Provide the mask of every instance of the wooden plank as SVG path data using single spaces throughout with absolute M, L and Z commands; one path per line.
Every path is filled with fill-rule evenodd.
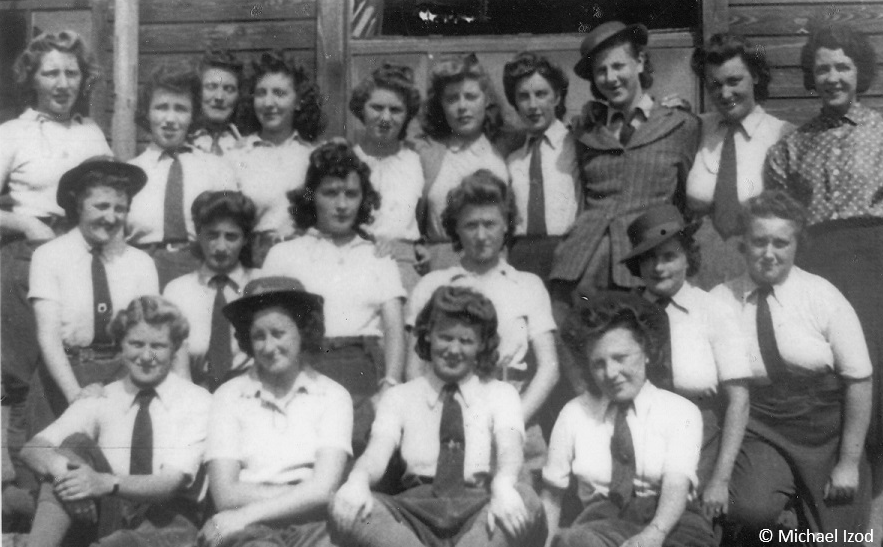
M 880 3 L 868 4 L 858 4 L 852 3 L 826 7 L 817 5 L 789 4 L 783 5 L 730 7 L 730 32 L 747 35 L 779 35 L 806 34 L 810 23 L 813 18 L 823 17 L 828 20 L 848 22 L 861 31 L 874 34 L 883 32 L 883 10 Z
M 729 3 L 730 7 L 752 7 L 766 5 L 794 5 L 786 0 L 737 0 Z M 855 4 L 857 0 L 799 0 L 799 4 L 810 4 L 818 6 L 823 6 L 830 9 L 831 13 L 836 13 L 838 6 L 842 4 Z M 883 4 L 880 0 L 863 0 L 863 4 Z
M 771 97 L 804 97 L 812 95 L 804 89 L 803 82 L 803 74 L 800 68 L 774 68 L 772 71 Z M 870 95 L 883 96 L 883 80 L 878 78 L 866 93 L 866 95 Z M 883 72 L 883 64 L 878 67 L 878 74 Z
M 702 16 L 702 40 L 704 44 L 715 34 L 729 31 L 729 2 L 726 0 L 706 0 L 701 2 Z
M 81 10 L 90 8 L 90 0 L 4 0 L 0 2 L 0 10 L 30 10 L 34 11 L 65 10 Z
M 135 155 L 136 126 L 134 121 L 137 102 L 137 70 L 139 50 L 138 45 L 139 24 L 138 15 L 138 0 L 115 0 L 117 13 L 114 23 L 114 110 L 112 124 L 112 138 L 115 156 L 126 161 Z
M 768 64 L 773 67 L 781 67 L 785 66 L 798 67 L 800 63 L 800 52 L 807 39 L 805 35 L 785 37 L 748 37 L 755 43 L 762 46 L 765 50 Z M 871 44 L 878 53 L 879 60 L 883 61 L 883 35 L 870 35 L 868 37 Z
M 140 18 L 143 23 L 229 22 L 236 21 L 296 20 L 314 19 L 316 13 L 315 0 L 263 0 L 259 2 L 243 0 L 218 0 L 211 2 L 204 0 L 150 0 L 140 3 Z
M 770 99 L 764 103 L 764 108 L 772 115 L 799 125 L 803 124 L 819 113 L 821 102 L 816 98 L 806 98 L 800 99 L 793 98 L 789 99 Z M 862 100 L 862 104 L 883 111 L 883 97 L 869 97 Z
M 323 136 L 342 136 L 346 134 L 346 105 L 350 87 L 349 82 L 350 73 L 349 66 L 349 37 L 351 4 L 350 0 L 340 0 L 335 2 L 319 1 L 316 23 L 316 80 L 325 99 L 325 111 L 328 117 L 328 124 Z
M 112 26 L 108 21 L 107 15 L 109 0 L 92 0 L 92 50 L 103 73 L 108 74 L 112 72 L 113 59 L 110 50 L 112 43 Z M 90 98 L 90 114 L 100 127 L 110 127 L 110 118 L 106 113 L 105 105 L 109 102 L 108 85 L 107 77 L 101 77 L 95 83 Z
M 241 23 L 209 24 L 188 23 L 184 24 L 148 24 L 140 26 L 140 47 L 143 53 L 162 53 L 202 51 L 209 47 L 237 50 L 248 50 L 281 48 L 302 49 L 313 49 L 316 38 L 316 26 L 312 20 L 301 21 L 270 21 L 246 24 Z

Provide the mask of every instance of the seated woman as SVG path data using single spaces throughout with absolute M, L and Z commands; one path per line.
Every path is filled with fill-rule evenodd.
M 284 545 L 290 547 L 330 545 L 325 523 L 325 511 L 331 496 L 341 482 L 346 462 L 351 453 L 352 403 L 346 390 L 313 368 L 311 362 L 321 343 L 324 329 L 322 297 L 306 292 L 298 280 L 282 277 L 269 277 L 252 281 L 245 286 L 242 297 L 224 307 L 224 314 L 233 324 L 242 350 L 255 358 L 255 364 L 249 372 L 222 385 L 215 393 L 210 416 L 206 458 L 208 463 L 210 491 L 218 511 L 204 526 L 200 534 L 204 546 Z
M 211 398 L 206 391 L 170 372 L 174 354 L 188 334 L 188 323 L 173 304 L 158 296 L 140 296 L 116 315 L 109 330 L 119 348 L 125 377 L 106 386 L 103 396 L 81 399 L 72 404 L 61 417 L 26 444 L 21 456 L 43 480 L 38 509 L 28 542 L 29 547 L 86 546 L 120 547 L 161 545 L 169 547 L 191 547 L 197 538 L 198 500 L 202 490 L 198 472 L 202 461 Z
M 308 290 L 322 296 L 325 302 L 325 336 L 322 357 L 315 365 L 319 371 L 347 388 L 353 398 L 355 416 L 353 448 L 357 456 L 364 449 L 374 415 L 371 399 L 379 390 L 401 382 L 404 363 L 404 333 L 402 317 L 402 300 L 405 296 L 395 262 L 389 257 L 379 257 L 375 245 L 362 234 L 362 226 L 370 223 L 379 199 L 369 180 L 369 170 L 346 142 L 335 141 L 324 144 L 311 154 L 306 186 L 289 194 L 292 215 L 297 226 L 306 233 L 297 239 L 281 243 L 271 249 L 263 269 L 264 275 L 283 275 L 300 279 Z
M 221 156 L 238 147 L 241 139 L 240 129 L 236 125 L 240 117 L 240 106 L 239 101 L 243 84 L 243 63 L 227 50 L 211 50 L 205 52 L 199 63 L 198 69 L 201 82 L 201 116 L 194 124 L 187 141 L 197 149 Z
M 417 352 L 432 365 L 421 377 L 390 389 L 381 400 L 368 447 L 331 503 L 331 518 L 341 544 L 360 547 L 481 546 L 542 546 L 546 530 L 538 498 L 530 488 L 516 484 L 522 457 L 523 426 L 517 392 L 510 386 L 493 378 L 498 340 L 496 314 L 490 300 L 468 288 L 447 286 L 438 288 L 420 314 L 416 328 Z M 407 470 L 402 480 L 406 490 L 395 496 L 371 493 L 370 487 L 379 481 L 395 451 L 399 450 Z
M 861 325 L 853 307 L 830 282 L 793 265 L 807 224 L 807 213 L 800 205 L 782 191 L 766 191 L 748 201 L 740 219 L 744 234 L 743 252 L 748 271 L 740 277 L 714 288 L 712 294 L 722 297 L 738 314 L 758 381 L 751 386 L 750 416 L 742 447 L 737 458 L 730 487 L 733 502 L 729 514 L 741 545 L 759 545 L 758 532 L 763 529 L 775 529 L 783 507 L 795 506 L 800 530 L 815 532 L 863 532 L 867 523 L 870 482 L 863 447 L 871 413 L 872 368 Z
M 248 356 L 240 350 L 232 335 L 232 327 L 222 313 L 223 307 L 229 302 L 238 298 L 243 287 L 258 275 L 259 271 L 252 268 L 250 249 L 246 245 L 255 223 L 255 206 L 251 200 L 239 192 L 203 192 L 193 203 L 191 211 L 197 235 L 192 251 L 201 262 L 197 270 L 171 281 L 165 288 L 164 295 L 181 309 L 191 325 L 191 334 L 176 356 L 177 370 L 197 384 L 213 392 L 227 379 L 243 372 L 250 363 Z
M 729 505 L 728 487 L 735 459 L 741 445 L 748 417 L 748 380 L 752 374 L 739 324 L 734 313 L 715 297 L 692 285 L 687 279 L 699 270 L 700 250 L 693 238 L 699 227 L 697 223 L 685 224 L 679 211 L 673 205 L 662 205 L 649 210 L 629 225 L 628 234 L 634 250 L 625 257 L 625 262 L 634 275 L 639 275 L 645 283 L 642 296 L 663 308 L 668 318 L 670 341 L 670 360 L 650 378 L 656 386 L 669 389 L 690 400 L 700 408 L 703 418 L 703 442 L 698 471 L 699 487 L 704 513 L 711 518 L 726 513 Z
M 545 485 L 543 497 L 551 534 L 558 533 L 554 545 L 565 547 L 605 547 L 716 546 L 710 523 L 690 501 L 697 483 L 696 474 L 702 434 L 702 417 L 696 406 L 678 395 L 655 387 L 647 378 L 647 371 L 660 366 L 659 360 L 666 336 L 665 317 L 659 309 L 636 294 L 603 293 L 577 304 L 562 328 L 562 336 L 581 364 L 590 390 L 569 402 L 562 411 L 552 433 L 547 464 L 543 470 Z M 575 478 L 582 511 L 570 526 L 559 530 L 563 493 Z

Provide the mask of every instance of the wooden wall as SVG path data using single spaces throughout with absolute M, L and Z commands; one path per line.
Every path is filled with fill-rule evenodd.
M 775 115 L 798 124 L 817 114 L 820 104 L 816 96 L 804 90 L 802 73 L 799 65 L 800 49 L 805 42 L 809 24 L 814 17 L 848 22 L 868 34 L 877 51 L 877 61 L 883 64 L 883 0 L 802 0 L 786 2 L 779 0 L 729 0 L 729 28 L 731 32 L 742 34 L 763 45 L 772 68 L 773 78 L 770 98 L 765 107 Z M 883 108 L 883 78 L 879 77 L 862 99 L 864 103 L 877 108 Z M 878 65 L 878 75 L 882 75 L 883 66 Z

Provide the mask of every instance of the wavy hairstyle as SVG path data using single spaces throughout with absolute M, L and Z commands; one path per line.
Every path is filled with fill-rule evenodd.
M 687 269 L 686 273 L 687 277 L 693 277 L 698 273 L 701 267 L 701 253 L 699 245 L 696 241 L 693 234 L 682 231 L 678 235 L 674 237 L 680 244 L 686 255 L 687 261 Z M 653 249 L 649 249 L 646 253 L 633 257 L 624 263 L 632 275 L 636 277 L 641 277 L 640 270 L 640 265 L 643 259 L 649 256 Z
M 134 195 L 128 178 L 124 176 L 92 171 L 83 174 L 77 187 L 74 201 L 70 205 L 72 206 L 65 207 L 65 214 L 67 221 L 74 225 L 78 223 L 80 218 L 80 214 L 84 201 L 90 196 L 92 188 L 110 188 L 121 191 L 126 194 L 128 200 L 127 205 L 127 210 L 131 205 Z
M 635 42 L 631 37 L 631 33 L 623 33 L 603 43 L 603 47 L 599 48 L 594 52 L 596 56 L 600 52 L 621 45 L 626 44 L 630 46 L 630 53 L 634 59 L 638 59 L 643 53 L 644 59 L 644 70 L 639 76 L 640 87 L 644 90 L 649 89 L 652 85 L 654 68 L 651 62 L 650 55 L 645 46 Z M 595 83 L 593 77 L 590 81 L 590 86 L 592 94 L 594 98 L 600 100 L 605 97 Z M 593 66 L 593 59 L 594 55 L 589 56 L 589 66 Z
M 504 66 L 503 81 L 504 91 L 508 102 L 517 109 L 516 94 L 518 84 L 524 79 L 530 77 L 534 74 L 538 74 L 544 78 L 558 95 L 560 100 L 555 109 L 555 116 L 561 120 L 566 112 L 566 101 L 569 85 L 569 80 L 565 72 L 558 65 L 551 62 L 547 57 L 529 51 L 520 53 Z
M 435 290 L 430 299 L 418 315 L 415 322 L 414 331 L 416 342 L 415 350 L 418 356 L 425 361 L 431 361 L 431 332 L 443 317 L 464 323 L 477 329 L 479 334 L 479 349 L 476 359 L 475 373 L 480 379 L 488 378 L 494 373 L 498 359 L 498 348 L 500 341 L 497 331 L 498 321 L 494 305 L 483 295 L 467 287 L 443 286 Z
M 189 323 L 177 306 L 163 297 L 156 295 L 145 295 L 133 299 L 125 309 L 118 312 L 108 327 L 111 337 L 118 348 L 130 329 L 144 322 L 153 327 L 168 325 L 173 348 L 177 350 L 188 336 L 190 328 Z
M 229 220 L 236 224 L 242 231 L 245 242 L 239 254 L 239 262 L 246 267 L 254 267 L 250 245 L 247 244 L 256 223 L 257 214 L 255 204 L 251 199 L 240 192 L 224 191 L 206 191 L 197 196 L 191 206 L 191 214 L 197 234 L 210 224 L 220 220 Z M 192 254 L 200 260 L 204 259 L 202 248 L 196 241 L 191 248 Z
M 719 66 L 736 57 L 740 58 L 757 82 L 753 87 L 755 100 L 760 103 L 766 100 L 769 96 L 769 86 L 772 78 L 770 69 L 766 59 L 764 48 L 756 46 L 743 36 L 734 34 L 719 33 L 712 36 L 704 47 L 697 47 L 691 58 L 691 67 L 694 73 L 707 85 L 706 71 L 712 66 Z
M 225 71 L 233 75 L 236 79 L 239 96 L 230 118 L 226 123 L 233 123 L 242 133 L 247 115 L 247 101 L 243 101 L 245 80 L 244 63 L 228 50 L 224 49 L 211 49 L 206 51 L 198 63 L 197 70 L 201 80 L 207 70 L 212 69 L 217 69 Z M 209 125 L 205 118 L 201 117 L 190 130 Z
M 149 131 L 150 127 L 149 116 L 150 106 L 154 93 L 158 90 L 165 90 L 175 93 L 189 96 L 192 104 L 192 117 L 191 126 L 201 115 L 201 78 L 190 62 L 184 61 L 169 61 L 156 66 L 151 73 L 147 81 L 140 91 L 136 114 L 136 122 L 143 128 Z
M 414 82 L 413 70 L 408 66 L 385 63 L 380 67 L 376 69 L 367 77 L 360 82 L 353 91 L 349 104 L 349 110 L 357 118 L 364 123 L 363 115 L 365 106 L 374 91 L 378 89 L 385 89 L 397 94 L 405 105 L 406 117 L 398 139 L 403 139 L 407 133 L 409 123 L 419 111 L 421 98 Z
M 301 350 L 314 353 L 321 351 L 322 343 L 325 333 L 323 307 L 304 309 L 284 299 L 274 299 L 272 294 L 268 294 L 269 298 L 261 300 L 261 304 L 251 311 L 252 317 L 259 311 L 272 308 L 278 308 L 295 322 L 301 339 Z M 250 329 L 250 320 L 248 328 L 235 328 L 234 335 L 241 350 L 249 356 L 254 357 L 254 352 Z
M 808 240 L 806 229 L 808 222 L 808 216 L 806 208 L 793 197 L 781 190 L 764 190 L 762 193 L 748 200 L 741 210 L 738 218 L 739 234 L 746 235 L 753 219 L 771 219 L 775 218 L 789 221 L 795 227 L 798 249 L 803 248 Z M 744 251 L 744 241 L 740 246 L 740 250 Z
M 292 122 L 292 126 L 301 138 L 311 142 L 315 141 L 325 128 L 327 121 L 322 108 L 323 100 L 319 87 L 311 78 L 307 70 L 281 50 L 274 50 L 261 54 L 258 59 L 252 62 L 252 75 L 248 82 L 244 100 L 253 105 L 255 88 L 263 77 L 270 74 L 282 74 L 288 76 L 292 80 L 297 102 Z M 248 128 L 261 128 L 252 107 L 249 112 Z
M 473 53 L 461 57 L 444 60 L 435 65 L 432 69 L 426 99 L 423 105 L 421 124 L 423 131 L 430 137 L 436 140 L 443 140 L 452 135 L 452 130 L 447 121 L 443 106 L 444 91 L 448 85 L 460 83 L 466 80 L 476 80 L 479 84 L 487 99 L 487 104 L 483 126 L 483 132 L 487 138 L 493 140 L 498 134 L 502 125 L 502 118 L 497 98 L 490 78 L 487 72 L 479 62 L 477 56 Z
M 82 77 L 78 94 L 70 113 L 85 116 L 89 115 L 89 104 L 91 92 L 100 75 L 99 66 L 82 37 L 73 30 L 65 30 L 58 33 L 43 33 L 31 40 L 25 49 L 16 60 L 13 67 L 16 88 L 22 104 L 32 107 L 36 107 L 37 95 L 33 85 L 34 76 L 41 64 L 43 56 L 53 50 L 73 54 L 76 58 Z
M 442 225 L 446 233 L 450 238 L 455 251 L 459 251 L 463 248 L 457 229 L 458 220 L 463 210 L 468 206 L 498 206 L 507 224 L 505 243 L 512 241 L 519 218 L 518 211 L 514 195 L 509 186 L 501 179 L 487 169 L 479 169 L 470 175 L 466 176 L 459 185 L 448 193 L 446 206 L 441 215 Z
M 305 183 L 302 187 L 291 191 L 287 194 L 290 204 L 289 211 L 298 228 L 305 230 L 317 224 L 317 214 L 315 204 L 315 192 L 325 177 L 345 178 L 351 173 L 357 173 L 362 193 L 362 198 L 353 227 L 364 237 L 359 227 L 373 222 L 373 211 L 379 208 L 381 196 L 370 183 L 370 168 L 358 157 L 350 144 L 342 139 L 335 139 L 321 145 L 311 153 Z
M 814 75 L 815 55 L 818 49 L 823 48 L 834 50 L 842 49 L 845 55 L 852 59 L 857 68 L 857 79 L 856 92 L 860 94 L 866 92 L 872 84 L 876 75 L 876 56 L 875 51 L 865 35 L 846 23 L 820 23 L 811 27 L 811 32 L 806 44 L 802 47 L 800 59 L 803 75 L 804 87 L 809 91 L 815 91 L 815 80 Z

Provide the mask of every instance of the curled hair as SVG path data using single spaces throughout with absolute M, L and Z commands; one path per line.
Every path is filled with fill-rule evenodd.
M 803 73 L 804 87 L 809 91 L 815 91 L 815 56 L 818 49 L 823 48 L 834 50 L 842 49 L 845 55 L 853 61 L 857 69 L 857 78 L 856 93 L 865 93 L 872 84 L 876 74 L 876 55 L 873 47 L 865 35 L 846 23 L 824 23 L 812 28 L 809 38 L 801 50 L 801 66 Z
M 210 224 L 220 220 L 230 220 L 242 230 L 244 242 L 248 241 L 256 222 L 257 213 L 255 204 L 251 199 L 240 192 L 224 191 L 206 191 L 197 196 L 191 206 L 191 214 L 197 234 Z M 240 263 L 246 267 L 254 267 L 250 246 L 244 243 L 239 256 Z M 197 241 L 192 247 L 192 253 L 198 259 L 203 260 L 204 256 L 200 245 Z
M 414 83 L 413 70 L 408 66 L 385 63 L 380 67 L 376 69 L 367 77 L 360 82 L 353 91 L 349 104 L 350 112 L 357 118 L 364 123 L 363 114 L 365 105 L 375 90 L 380 89 L 385 89 L 397 94 L 405 105 L 406 117 L 398 138 L 403 139 L 407 133 L 409 123 L 418 112 L 420 107 L 420 95 Z
M 304 230 L 315 225 L 317 221 L 315 202 L 315 192 L 325 177 L 332 177 L 344 179 L 351 173 L 356 173 L 359 177 L 362 198 L 353 228 L 358 230 L 359 227 L 373 222 L 373 211 L 379 208 L 381 197 L 370 183 L 370 168 L 358 157 L 350 144 L 343 139 L 335 139 L 320 146 L 312 152 L 304 186 L 287 193 L 290 204 L 289 211 L 297 227 Z
M 613 38 L 608 42 L 605 42 L 603 47 L 597 49 L 594 53 L 596 54 L 607 49 L 625 44 L 629 45 L 630 53 L 635 60 L 639 59 L 642 53 L 644 57 L 644 66 L 643 71 L 639 76 L 639 82 L 642 89 L 646 90 L 652 86 L 654 69 L 650 59 L 650 55 L 645 46 L 634 42 L 628 34 L 624 34 Z M 601 100 L 605 97 L 596 84 L 593 76 L 590 82 L 590 86 L 593 97 Z M 594 62 L 594 56 L 589 56 L 589 66 L 592 67 Z
M 682 231 L 675 238 L 680 244 L 686 255 L 687 261 L 687 269 L 686 274 L 688 278 L 694 276 L 699 272 L 701 265 L 701 255 L 700 248 L 693 235 Z M 634 257 L 624 263 L 632 274 L 636 277 L 641 277 L 640 270 L 641 261 L 653 251 L 652 248 L 645 253 Z
M 76 199 L 69 206 L 65 208 L 65 214 L 67 219 L 72 225 L 76 225 L 79 221 L 81 208 L 86 198 L 90 195 L 90 191 L 94 188 L 104 187 L 116 189 L 124 192 L 128 198 L 127 209 L 131 204 L 134 194 L 130 188 L 128 177 L 122 176 L 114 175 L 92 171 L 86 173 L 81 177 L 81 181 L 76 193 Z
M 16 86 L 21 104 L 33 107 L 37 107 L 37 95 L 33 85 L 35 75 L 41 64 L 43 56 L 53 50 L 75 55 L 82 77 L 78 94 L 70 112 L 86 117 L 89 113 L 89 101 L 91 92 L 100 75 L 99 66 L 82 37 L 77 33 L 71 30 L 65 30 L 58 33 L 43 33 L 33 39 L 15 61 L 13 68 Z
M 201 114 L 201 79 L 190 63 L 185 61 L 170 61 L 161 64 L 154 68 L 145 84 L 140 91 L 136 116 L 136 122 L 144 129 L 150 130 L 149 114 L 151 102 L 156 91 L 163 90 L 188 96 L 191 100 L 192 106 L 192 114 L 191 123 L 199 118 Z
M 244 64 L 228 50 L 224 49 L 212 49 L 205 52 L 199 63 L 198 70 L 200 77 L 206 70 L 214 68 L 224 70 L 234 75 L 237 79 L 237 83 L 241 88 L 243 81 L 243 72 Z
M 808 216 L 805 207 L 785 192 L 780 190 L 765 190 L 760 194 L 748 200 L 741 210 L 738 219 L 739 233 L 746 236 L 751 223 L 754 219 L 771 219 L 776 218 L 786 220 L 792 223 L 795 228 L 796 235 L 798 243 L 798 247 L 802 247 L 806 241 L 806 229 L 808 222 Z
M 706 71 L 713 66 L 719 66 L 736 57 L 740 58 L 756 81 L 753 88 L 755 100 L 759 103 L 765 101 L 769 96 L 769 87 L 771 80 L 771 73 L 766 57 L 764 49 L 753 44 L 743 36 L 734 34 L 720 33 L 712 36 L 704 47 L 696 48 L 691 59 L 691 66 L 694 73 L 707 84 Z
M 155 327 L 169 326 L 170 337 L 173 348 L 177 350 L 188 336 L 190 328 L 189 323 L 177 306 L 163 297 L 156 295 L 145 295 L 133 299 L 125 309 L 118 312 L 108 327 L 111 337 L 118 348 L 130 329 L 142 323 Z
M 479 169 L 470 175 L 466 176 L 458 186 L 450 191 L 447 196 L 447 204 L 441 215 L 442 225 L 446 234 L 450 237 L 454 250 L 459 251 L 463 248 L 457 231 L 457 227 L 460 215 L 467 206 L 498 206 L 507 224 L 506 235 L 506 243 L 512 240 L 519 218 L 518 212 L 513 192 L 506 183 L 487 169 Z
M 292 127 L 301 138 L 311 142 L 315 141 L 325 128 L 326 118 L 322 108 L 323 100 L 318 86 L 311 78 L 307 70 L 289 57 L 282 50 L 274 50 L 262 54 L 252 65 L 253 74 L 247 83 L 246 101 L 253 105 L 255 88 L 262 78 L 271 74 L 282 74 L 291 78 L 296 97 L 296 104 L 292 122 Z M 248 125 L 259 129 L 260 125 L 254 113 L 250 107 L 250 119 Z
M 320 351 L 325 332 L 323 311 L 321 307 L 305 309 L 301 306 L 288 305 L 286 299 L 274 299 L 272 293 L 268 293 L 269 298 L 261 300 L 261 305 L 252 310 L 252 320 L 248 322 L 249 328 L 236 327 L 234 334 L 241 350 L 253 358 L 254 352 L 251 337 L 250 327 L 253 322 L 254 315 L 260 311 L 272 308 L 278 308 L 293 320 L 297 326 L 301 340 L 301 350 L 315 353 Z
M 485 111 L 485 117 L 483 125 L 483 132 L 488 139 L 493 140 L 498 134 L 502 125 L 502 119 L 497 98 L 490 77 L 474 53 L 461 57 L 444 60 L 435 65 L 431 72 L 427 96 L 423 106 L 421 123 L 423 131 L 430 137 L 436 140 L 443 140 L 452 135 L 452 130 L 446 119 L 443 103 L 445 88 L 451 84 L 457 84 L 467 80 L 473 80 L 477 81 L 486 98 L 487 105 Z
M 480 379 L 488 378 L 493 374 L 498 360 L 498 348 L 500 341 L 497 331 L 498 321 L 495 308 L 488 298 L 470 288 L 450 286 L 442 286 L 435 290 L 432 296 L 416 318 L 414 330 L 416 342 L 415 350 L 418 356 L 425 361 L 431 361 L 431 333 L 442 317 L 462 322 L 477 329 L 479 334 L 479 350 L 476 357 L 475 373 Z
M 503 79 L 504 92 L 509 103 L 517 109 L 516 98 L 517 85 L 524 79 L 536 74 L 542 76 L 550 85 L 560 99 L 555 109 L 555 116 L 561 120 L 566 112 L 566 100 L 569 84 L 568 77 L 562 69 L 544 56 L 529 51 L 519 53 L 514 59 L 506 64 L 504 68 Z

